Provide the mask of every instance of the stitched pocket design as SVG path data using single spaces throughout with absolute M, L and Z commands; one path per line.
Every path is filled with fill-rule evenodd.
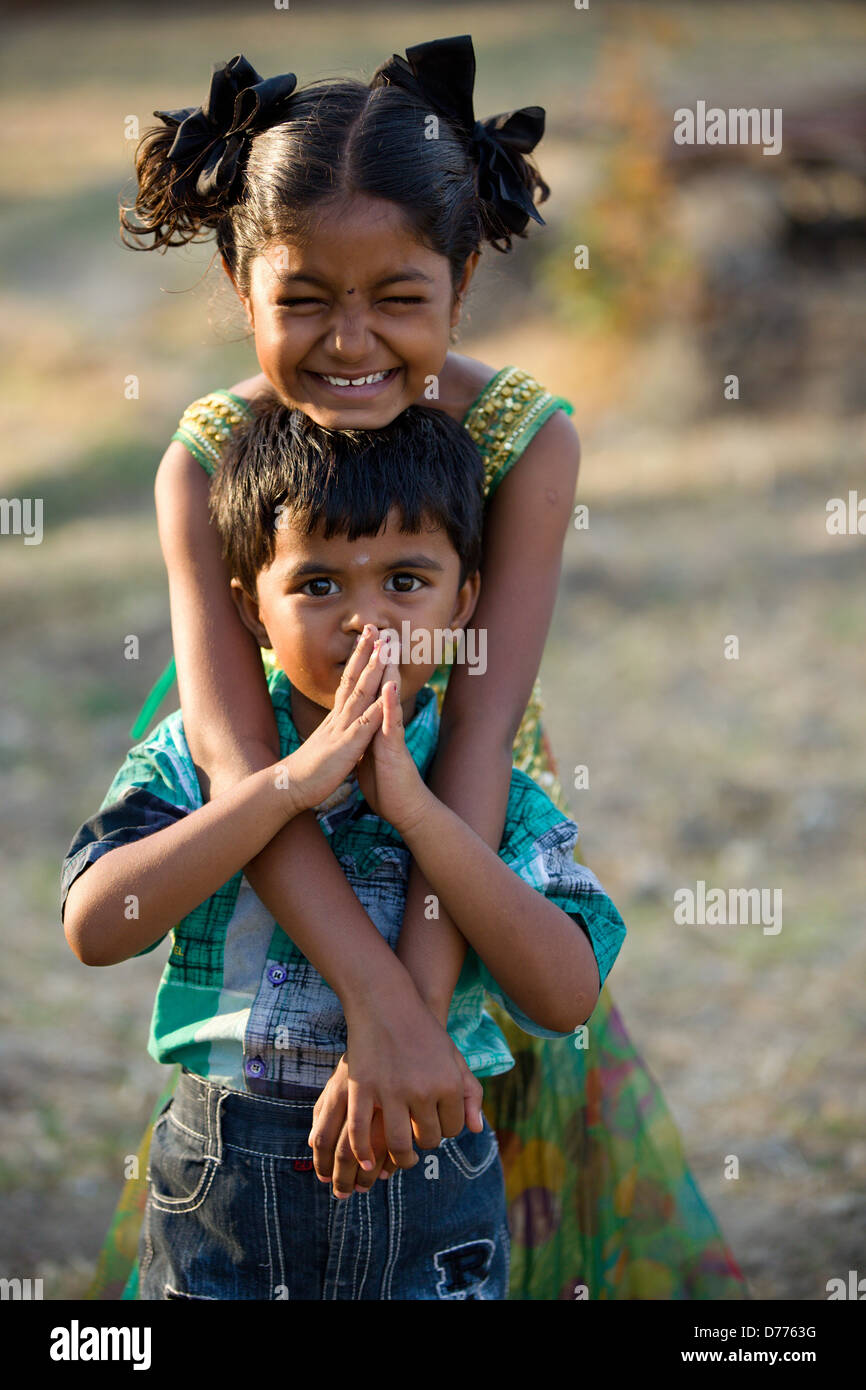
M 174 1122 L 170 1109 L 162 1114 L 155 1125 L 152 1135 L 148 1176 L 150 1201 L 159 1210 L 180 1214 L 193 1211 L 199 1208 L 207 1196 L 220 1160 L 207 1152 L 207 1140 Z

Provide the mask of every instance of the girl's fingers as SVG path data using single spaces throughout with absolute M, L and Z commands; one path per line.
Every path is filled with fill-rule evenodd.
M 385 1159 L 381 1170 L 378 1175 L 378 1180 L 386 1180 L 397 1168 L 389 1154 Z
M 349 1144 L 359 1165 L 368 1170 L 375 1168 L 375 1157 L 371 1141 L 371 1129 L 373 1120 L 374 1108 L 372 1093 L 356 1085 L 353 1089 L 350 1084 L 348 1103 L 347 1126 Z
M 308 1139 L 308 1143 L 313 1150 L 314 1169 L 319 1180 L 323 1182 L 330 1182 L 332 1178 L 336 1148 L 345 1120 L 345 1106 L 339 1105 L 327 1112 L 315 1123 Z

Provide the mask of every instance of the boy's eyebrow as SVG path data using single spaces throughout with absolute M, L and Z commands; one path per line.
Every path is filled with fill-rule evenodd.
M 394 283 L 410 281 L 420 281 L 429 284 L 433 283 L 432 278 L 417 269 L 405 268 L 397 272 L 382 277 L 371 285 L 371 289 L 378 289 Z M 280 285 L 287 284 L 300 281 L 313 284 L 323 288 L 329 288 L 328 283 L 319 277 L 309 274 L 282 272 L 275 272 Z
M 331 562 L 323 562 L 319 563 L 314 560 L 308 560 L 295 565 L 288 564 L 283 572 L 284 579 L 295 579 L 326 574 L 341 574 L 345 570 Z M 424 569 L 441 573 L 444 568 L 434 557 L 421 553 L 401 556 L 380 567 L 387 570 L 402 569 Z

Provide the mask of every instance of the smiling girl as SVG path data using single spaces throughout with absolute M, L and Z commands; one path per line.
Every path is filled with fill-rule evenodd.
M 332 429 L 381 428 L 411 404 L 433 404 L 467 427 L 484 457 L 487 500 L 481 594 L 473 624 L 487 633 L 486 671 L 441 667 L 432 682 L 442 704 L 441 744 L 429 778 L 434 793 L 496 850 L 502 835 L 512 760 L 562 803 L 553 760 L 540 724 L 536 678 L 554 603 L 578 473 L 579 445 L 569 406 L 516 367 L 495 368 L 448 349 L 484 243 L 506 253 L 550 192 L 528 157 L 543 134 L 544 112 L 537 106 L 476 122 L 473 110 L 474 52 L 467 36 L 417 46 L 383 64 L 370 81 L 318 82 L 298 91 L 293 73 L 263 80 L 241 55 L 216 70 L 204 106 L 156 113 L 164 123 L 145 133 L 136 155 L 137 197 L 120 221 L 136 249 L 179 245 L 211 234 L 252 329 L 260 373 L 190 405 L 159 467 L 156 484 L 158 526 L 169 577 L 173 642 L 184 727 L 206 799 L 275 761 L 279 746 L 260 650 L 237 614 L 208 510 L 209 478 L 230 436 L 271 395 Z M 245 869 L 246 877 L 273 917 L 338 993 L 348 1025 L 348 1053 L 321 1095 L 313 1135 L 317 1174 L 342 1192 L 369 1188 L 379 1174 L 418 1162 L 411 1138 L 481 1128 L 480 1102 L 499 1136 L 509 1187 L 513 1298 L 572 1298 L 584 1286 L 592 1297 L 740 1297 L 739 1277 L 689 1175 L 661 1098 L 603 990 L 592 1020 L 592 1050 L 522 1035 L 493 1007 L 518 1064 L 504 1079 L 478 1084 L 444 1028 L 467 944 L 443 912 L 430 912 L 430 887 L 413 864 L 398 950 L 400 977 L 371 980 L 364 964 L 374 932 L 310 812 L 297 817 Z M 389 1156 L 371 1145 L 372 1116 L 381 1110 Z M 347 637 L 379 619 L 373 603 L 352 617 Z M 133 732 L 144 733 L 165 679 Z

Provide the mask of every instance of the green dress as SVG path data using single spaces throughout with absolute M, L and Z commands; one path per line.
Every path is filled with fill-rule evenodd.
M 688 1300 L 742 1299 L 748 1296 L 744 1280 L 684 1160 L 679 1136 L 658 1086 L 633 1045 L 605 985 L 584 1036 L 545 1040 L 526 1034 L 491 1000 L 487 1004 L 515 1057 L 515 1068 L 502 1076 L 484 1079 L 484 1112 L 498 1136 L 505 1177 L 512 1246 L 509 1298 L 521 1300 L 597 1299 Z M 560 408 L 571 414 L 572 405 L 548 392 L 526 372 L 508 366 L 491 378 L 462 421 L 483 454 L 488 498 L 550 415 Z M 137 1248 L 146 1192 L 145 1176 L 152 1124 L 174 1090 L 178 1069 L 173 1069 L 139 1148 L 138 1178 L 126 1180 L 88 1297 L 106 1299 L 137 1298 Z M 211 474 L 231 433 L 251 415 L 246 402 L 222 389 L 199 399 L 186 410 L 175 434 Z M 542 727 L 539 687 L 537 681 L 514 743 L 514 759 L 568 815 L 552 752 Z M 173 661 L 150 695 L 131 734 L 142 738 L 175 677 Z M 442 666 L 431 679 L 441 706 L 449 671 Z M 273 655 L 263 650 L 266 666 Z

